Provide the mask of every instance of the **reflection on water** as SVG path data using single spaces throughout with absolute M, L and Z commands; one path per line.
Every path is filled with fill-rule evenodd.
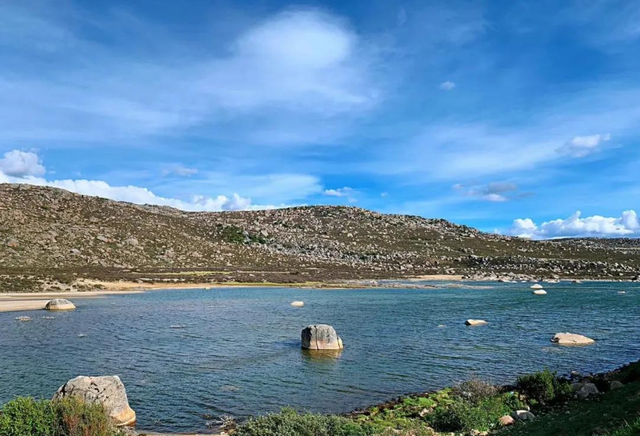
M 132 407 L 138 412 L 138 427 L 163 431 L 206 430 L 206 418 L 233 415 L 240 418 L 276 410 L 285 405 L 321 412 L 345 412 L 410 392 L 436 389 L 476 376 L 498 383 L 512 381 L 517 375 L 546 367 L 562 372 L 607 370 L 640 358 L 640 290 L 638 284 L 602 283 L 544 285 L 549 293 L 543 297 L 532 295 L 528 284 L 495 284 L 492 288 L 416 290 L 388 289 L 373 290 L 239 289 L 159 291 L 97 299 L 76 300 L 77 311 L 56 314 L 52 320 L 31 312 L 32 322 L 15 321 L 16 313 L 0 313 L 0 403 L 20 394 L 49 398 L 61 384 L 78 375 L 120 375 L 126 386 Z M 300 332 L 307 324 L 324 323 L 333 325 L 346 344 L 340 354 L 311 353 L 300 349 Z M 595 346 L 568 349 L 549 343 L 555 333 L 567 331 L 583 334 L 597 340 Z M 463 325 L 468 318 L 487 319 L 488 325 L 472 328 Z M 304 308 L 292 308 L 290 301 L 304 301 Z

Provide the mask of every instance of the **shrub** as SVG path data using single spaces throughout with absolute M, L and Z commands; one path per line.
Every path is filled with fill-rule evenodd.
M 5 404 L 2 409 L 0 416 L 0 435 L 5 436 L 115 436 L 119 434 L 104 411 L 102 406 L 94 404 L 86 404 L 77 399 L 67 398 L 58 401 L 36 400 L 29 398 L 18 398 Z
M 240 436 L 369 436 L 375 434 L 373 427 L 365 423 L 359 423 L 343 417 L 321 415 L 306 413 L 299 413 L 292 409 L 287 408 L 279 412 L 252 419 L 239 426 L 235 435 Z
M 485 381 L 477 379 L 473 379 L 462 383 L 453 389 L 453 393 L 457 396 L 464 398 L 474 404 L 477 404 L 487 398 L 494 396 L 498 393 L 498 388 L 495 386 Z
M 543 371 L 518 377 L 516 385 L 517 389 L 527 397 L 533 405 L 538 404 L 544 405 L 559 400 L 567 398 L 571 392 L 571 387 L 567 380 L 558 378 L 555 373 L 546 369 Z

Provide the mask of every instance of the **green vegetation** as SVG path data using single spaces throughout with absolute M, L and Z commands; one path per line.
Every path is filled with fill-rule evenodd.
M 623 382 L 623 387 L 615 390 L 609 391 L 592 399 L 584 400 L 573 400 L 549 410 L 545 414 L 539 413 L 537 419 L 532 422 L 515 426 L 503 432 L 500 436 L 546 436 L 550 435 L 559 436 L 594 435 L 613 436 L 640 436 L 640 362 L 637 362 L 608 377 L 609 381 L 616 380 Z
M 116 436 L 121 433 L 112 425 L 110 418 L 106 415 L 101 405 L 86 404 L 76 399 L 66 398 L 58 401 L 36 400 L 29 398 L 18 398 L 7 403 L 2 407 L 0 415 L 0 435 L 5 436 Z
M 547 370 L 519 378 L 514 388 L 498 387 L 482 381 L 475 380 L 433 393 L 411 396 L 348 416 L 324 415 L 298 412 L 288 407 L 280 412 L 254 418 L 227 431 L 236 436 L 434 436 L 447 434 L 466 435 L 488 434 L 503 436 L 575 436 L 579 435 L 608 436 L 640 436 L 640 361 L 618 371 L 593 377 L 592 381 L 603 387 L 603 394 L 584 400 L 575 399 L 569 393 L 570 386 L 568 381 Z M 28 398 L 19 398 L 4 405 L 0 412 L 0 436 L 119 436 L 120 432 L 112 424 L 102 408 L 97 405 L 86 405 L 72 398 L 59 401 L 39 401 Z M 529 422 L 519 422 L 512 426 L 501 429 L 499 419 L 504 416 L 532 406 L 537 418 Z M 619 381 L 624 384 L 617 389 L 609 390 L 612 381 Z
M 517 387 L 518 391 L 525 395 L 529 402 L 533 406 L 542 405 L 546 405 L 567 399 L 572 393 L 571 385 L 566 379 L 558 377 L 556 373 L 546 370 L 532 374 L 519 377 L 517 381 Z

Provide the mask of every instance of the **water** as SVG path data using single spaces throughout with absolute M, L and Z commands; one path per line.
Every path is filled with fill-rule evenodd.
M 492 284 L 492 289 L 377 290 L 314 290 L 259 288 L 160 291 L 95 299 L 76 299 L 77 311 L 65 313 L 30 312 L 33 322 L 16 322 L 17 313 L 0 313 L 0 404 L 18 395 L 49 398 L 61 384 L 78 375 L 120 375 L 126 385 L 131 405 L 138 413 L 138 428 L 160 431 L 194 431 L 206 429 L 207 421 L 223 415 L 242 417 L 278 410 L 284 404 L 319 412 L 343 412 L 390 399 L 401 394 L 437 389 L 476 376 L 498 383 L 513 381 L 516 375 L 548 367 L 565 374 L 572 370 L 591 372 L 611 369 L 640 358 L 640 286 L 636 284 L 602 283 L 568 284 L 547 284 L 548 296 L 532 296 L 528 284 Z M 299 349 L 301 328 L 312 323 L 332 323 L 345 342 L 345 349 L 338 358 L 315 358 Z M 592 347 L 562 348 L 549 342 L 554 333 L 566 331 L 583 334 L 598 340 Z M 488 320 L 486 327 L 466 327 L 463 322 L 470 317 Z M 304 300 L 305 308 L 291 308 L 290 301 Z

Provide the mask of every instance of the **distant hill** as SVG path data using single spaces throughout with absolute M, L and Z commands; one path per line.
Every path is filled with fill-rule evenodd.
M 455 274 L 487 278 L 574 278 L 635 279 L 640 273 L 640 239 L 573 239 L 550 241 L 531 241 L 486 233 L 443 220 L 401 215 L 386 215 L 354 207 L 314 206 L 273 210 L 211 213 L 182 211 L 166 207 L 144 206 L 76 194 L 60 189 L 22 185 L 0 184 L 0 291 L 45 290 L 74 285 L 78 278 L 112 280 L 218 282 L 296 282 L 394 278 L 432 274 Z

